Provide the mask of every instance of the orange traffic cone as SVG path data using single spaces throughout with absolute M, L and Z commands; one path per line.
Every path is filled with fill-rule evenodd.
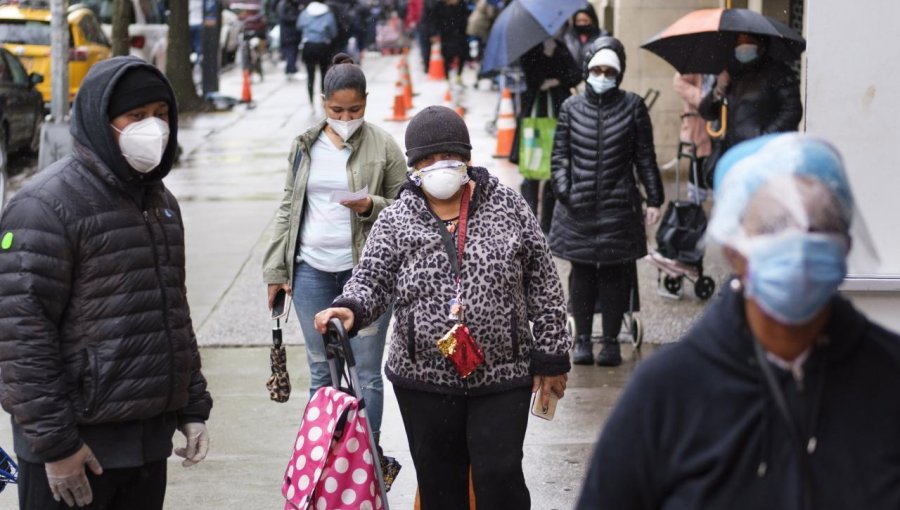
M 404 56 L 403 63 L 402 73 L 404 85 L 404 99 L 407 110 L 413 108 L 412 99 L 414 95 L 412 84 L 411 74 L 409 68 L 408 63 Z
M 463 89 L 460 85 L 451 97 L 451 101 L 452 107 L 457 114 L 464 118 L 465 114 L 465 110 L 461 103 L 463 96 Z
M 251 74 L 249 69 L 245 69 L 243 72 L 243 78 L 241 98 L 241 103 L 252 103 L 251 82 L 250 78 Z
M 504 88 L 502 95 L 496 127 L 497 127 L 497 140 L 496 151 L 494 155 L 495 158 L 506 158 L 510 156 L 514 139 L 516 125 L 515 116 L 511 94 L 508 88 Z
M 442 53 L 440 40 L 439 39 L 432 43 L 429 64 L 429 69 L 428 71 L 429 79 L 434 80 L 444 80 L 447 78 Z
M 451 87 L 448 87 L 444 95 L 443 102 L 442 106 L 452 109 L 456 109 L 453 103 L 453 96 Z
M 392 117 L 386 118 L 385 121 L 405 121 L 409 119 L 406 114 L 405 100 L 404 99 L 403 85 L 401 81 L 396 81 L 395 96 L 393 108 L 393 113 Z

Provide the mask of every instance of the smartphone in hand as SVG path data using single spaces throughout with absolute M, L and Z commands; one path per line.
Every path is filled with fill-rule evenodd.
M 535 416 L 549 421 L 553 419 L 558 399 L 558 397 L 555 392 L 550 391 L 549 396 L 549 405 L 545 408 L 543 407 L 542 400 L 543 387 L 534 393 L 531 413 Z
M 275 296 L 271 313 L 271 319 L 286 319 L 290 309 L 286 302 L 286 290 L 282 288 L 278 290 Z

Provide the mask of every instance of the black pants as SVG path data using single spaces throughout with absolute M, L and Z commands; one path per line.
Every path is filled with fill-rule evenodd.
M 314 88 L 316 73 L 316 66 L 319 68 L 322 92 L 324 93 L 324 83 L 325 75 L 330 66 L 333 55 L 333 45 L 324 43 L 312 43 L 308 42 L 303 45 L 302 56 L 301 56 L 307 71 L 307 85 L 310 102 L 314 104 Z
M 556 202 L 552 185 L 549 180 L 545 181 L 529 179 L 523 179 L 520 189 L 522 195 L 534 214 L 538 217 L 541 229 L 545 234 L 549 233 L 552 221 L 553 212 Z M 542 205 L 538 207 L 539 202 Z
M 294 74 L 298 71 L 296 62 L 298 54 L 299 40 L 291 39 L 286 39 L 281 41 L 281 46 L 280 50 L 285 63 L 285 74 Z
M 598 266 L 590 264 L 573 263 L 569 281 L 570 287 L 570 303 L 575 325 L 576 335 L 592 335 L 593 315 L 598 310 L 602 315 L 602 332 L 604 337 L 617 338 L 622 326 L 624 314 L 631 308 L 636 312 L 639 307 L 636 280 L 636 263 L 632 261 L 624 264 Z
M 97 476 L 86 468 L 93 495 L 93 502 L 85 507 L 80 507 L 81 510 L 162 510 L 165 496 L 167 477 L 167 465 L 165 459 L 134 468 L 104 469 L 103 475 Z M 72 510 L 64 501 L 56 502 L 49 487 L 44 464 L 32 463 L 20 460 L 18 489 L 20 510 Z
M 531 395 L 529 387 L 485 396 L 453 396 L 405 389 L 394 386 L 395 392 L 403 420 L 416 472 L 422 510 L 456 510 L 468 508 L 468 472 L 471 465 L 475 497 L 479 508 L 498 510 L 528 510 L 530 506 L 530 495 L 525 483 L 522 467 L 523 447 Z

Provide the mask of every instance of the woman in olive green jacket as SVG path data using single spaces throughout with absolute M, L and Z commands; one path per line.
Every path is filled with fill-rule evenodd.
M 390 205 L 406 178 L 405 157 L 393 138 L 385 131 L 364 121 L 367 95 L 365 75 L 346 54 L 338 54 L 325 77 L 323 94 L 326 118 L 295 139 L 290 156 L 284 198 L 276 216 L 274 233 L 263 262 L 264 279 L 268 287 L 268 305 L 271 310 L 276 292 L 282 288 L 291 293 L 304 338 L 311 377 L 310 394 L 331 382 L 322 339 L 313 326 L 315 313 L 329 306 L 341 292 L 360 256 L 368 234 L 380 211 Z M 361 331 L 351 342 L 372 428 L 378 438 L 384 401 L 381 365 L 390 313 L 388 312 L 369 327 Z M 334 193 L 359 192 L 368 189 L 362 198 L 343 200 Z

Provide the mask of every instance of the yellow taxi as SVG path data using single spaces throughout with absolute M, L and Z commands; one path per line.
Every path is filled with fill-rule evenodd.
M 0 4 L 0 45 L 18 57 L 28 72 L 42 74 L 45 80 L 36 87 L 41 94 L 45 102 L 49 102 L 51 94 L 51 39 L 50 10 L 46 2 L 34 1 L 23 1 L 15 3 Z M 82 4 L 76 4 L 69 7 L 67 17 L 69 28 L 69 97 L 70 101 L 74 98 L 84 77 L 93 64 L 112 55 L 111 46 L 92 10 Z

